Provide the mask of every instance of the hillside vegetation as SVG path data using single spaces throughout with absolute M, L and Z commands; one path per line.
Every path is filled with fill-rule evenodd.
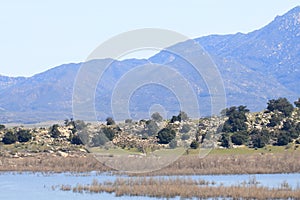
M 35 153 L 49 153 L 61 156 L 68 156 L 74 154 L 84 154 L 93 151 L 101 152 L 101 150 L 111 153 L 113 149 L 122 149 L 128 151 L 128 153 L 136 153 L 147 154 L 159 149 L 171 149 L 182 148 L 191 149 L 188 153 L 193 153 L 192 149 L 228 148 L 233 148 L 246 146 L 253 149 L 262 148 L 268 145 L 292 147 L 298 149 L 300 142 L 300 112 L 299 108 L 300 104 L 300 99 L 294 103 L 295 107 L 285 98 L 271 99 L 265 111 L 252 113 L 248 110 L 246 106 L 233 106 L 222 111 L 223 116 L 216 116 L 197 119 L 189 119 L 186 113 L 181 111 L 177 116 L 173 116 L 170 120 L 164 120 L 159 113 L 153 113 L 152 118 L 147 120 L 141 120 L 137 122 L 128 119 L 123 123 L 116 123 L 111 117 L 107 118 L 106 123 L 86 123 L 80 120 L 66 119 L 62 125 L 55 124 L 47 128 L 28 128 L 20 127 L 8 128 L 0 124 L 1 156 L 8 157 L 20 157 L 29 156 Z

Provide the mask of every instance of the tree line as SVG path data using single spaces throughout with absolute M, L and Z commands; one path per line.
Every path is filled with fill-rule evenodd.
M 264 112 L 265 116 L 269 116 L 267 123 L 263 123 L 262 119 L 256 118 L 258 127 L 248 127 L 249 125 L 247 115 L 250 111 L 244 106 L 235 107 L 235 106 L 229 108 L 224 110 L 223 113 L 227 118 L 223 126 L 220 141 L 222 147 L 229 148 L 233 145 L 245 145 L 256 148 L 261 148 L 269 144 L 281 146 L 286 145 L 291 142 L 300 143 L 299 134 L 300 136 L 300 116 L 299 112 L 300 104 L 300 98 L 294 102 L 296 109 L 294 107 L 286 98 L 279 98 L 277 99 L 273 99 L 268 102 L 266 110 Z

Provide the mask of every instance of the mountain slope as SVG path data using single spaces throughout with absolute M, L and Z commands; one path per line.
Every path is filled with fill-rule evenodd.
M 1 76 L 0 74 L 0 91 L 4 91 L 3 90 L 8 88 L 21 82 L 27 79 L 23 77 L 15 77 Z
M 247 34 L 240 33 L 229 35 L 212 35 L 195 39 L 211 56 L 218 68 L 223 79 L 228 105 L 247 105 L 253 112 L 265 108 L 268 100 L 282 96 L 294 100 L 300 96 L 300 7 L 296 7 L 284 15 L 276 17 L 271 23 L 260 29 Z M 33 122 L 62 119 L 72 116 L 72 92 L 77 73 L 82 63 L 77 64 L 68 64 L 57 67 L 29 78 L 13 78 L 0 76 L 0 123 L 13 122 Z M 95 106 L 99 120 L 112 115 L 110 106 L 111 98 L 114 88 L 122 76 L 134 68 L 149 62 L 168 65 L 176 70 L 182 75 L 188 79 L 198 96 L 198 100 L 202 102 L 201 112 L 204 116 L 209 113 L 210 107 L 209 93 L 204 80 L 199 79 L 186 61 L 178 56 L 166 51 L 162 51 L 147 60 L 132 59 L 121 61 L 114 61 L 105 73 L 103 79 L 99 80 L 95 95 Z M 147 117 L 149 108 L 154 104 L 160 104 L 170 111 L 169 115 L 175 114 L 180 109 L 175 96 L 165 89 L 157 86 L 147 86 L 134 93 L 131 100 L 130 108 L 133 113 L 133 117 Z M 183 42 L 170 47 L 180 52 L 189 52 L 190 56 L 197 55 L 190 47 L 188 42 Z M 95 68 L 104 64 L 105 60 L 96 60 L 90 62 Z M 85 80 L 89 88 L 89 74 Z
M 298 94 L 300 93 L 300 87 L 298 87 L 300 74 L 300 5 L 291 10 L 283 16 L 277 16 L 274 21 L 261 29 L 247 34 L 243 34 L 239 33 L 234 35 L 220 36 L 215 35 L 196 39 L 210 54 L 218 56 L 218 57 L 231 59 L 245 66 L 266 76 L 274 78 L 289 90 Z

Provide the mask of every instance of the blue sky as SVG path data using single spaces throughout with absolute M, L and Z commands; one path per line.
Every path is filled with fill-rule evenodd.
M 0 63 L 0 74 L 12 76 L 30 76 L 61 64 L 84 61 L 97 46 L 106 40 L 120 33 L 139 28 L 161 28 L 173 30 L 192 38 L 213 34 L 226 34 L 240 32 L 246 33 L 262 27 L 274 19 L 277 15 L 281 15 L 300 4 L 300 0 L 207 0 L 189 0 L 185 1 L 165 0 L 153 0 L 149 1 L 135 0 L 120 1 L 114 0 L 107 1 L 95 0 L 50 0 L 41 1 L 37 0 L 18 1 L 14 0 L 0 2 L 0 52 L 1 56 Z

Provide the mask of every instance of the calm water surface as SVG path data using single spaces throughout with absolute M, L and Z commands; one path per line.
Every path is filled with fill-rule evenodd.
M 95 178 L 100 182 L 108 180 L 114 181 L 118 176 L 107 174 L 102 174 L 92 173 L 84 174 L 58 173 L 51 174 L 35 173 L 24 173 L 20 174 L 16 173 L 2 173 L 0 176 L 0 200 L 16 200 L 25 199 L 35 200 L 33 199 L 42 200 L 64 200 L 68 199 L 73 200 L 84 200 L 115 199 L 119 200 L 124 199 L 131 199 L 136 200 L 140 199 L 145 200 L 152 199 L 152 200 L 157 198 L 141 197 L 115 197 L 114 194 L 101 193 L 99 194 L 77 193 L 61 191 L 57 189 L 53 191 L 52 186 L 61 185 L 70 185 L 74 186 L 78 183 L 83 184 L 90 184 Z M 190 176 L 178 176 L 181 177 L 189 177 L 193 179 L 202 179 L 208 181 L 214 181 L 218 185 L 222 184 L 225 185 L 236 185 L 243 182 L 247 182 L 254 177 L 258 181 L 260 185 L 271 187 L 279 187 L 282 182 L 285 181 L 293 188 L 300 187 L 300 173 L 295 174 L 267 174 L 245 175 L 212 175 Z M 174 199 L 180 199 L 179 197 Z

